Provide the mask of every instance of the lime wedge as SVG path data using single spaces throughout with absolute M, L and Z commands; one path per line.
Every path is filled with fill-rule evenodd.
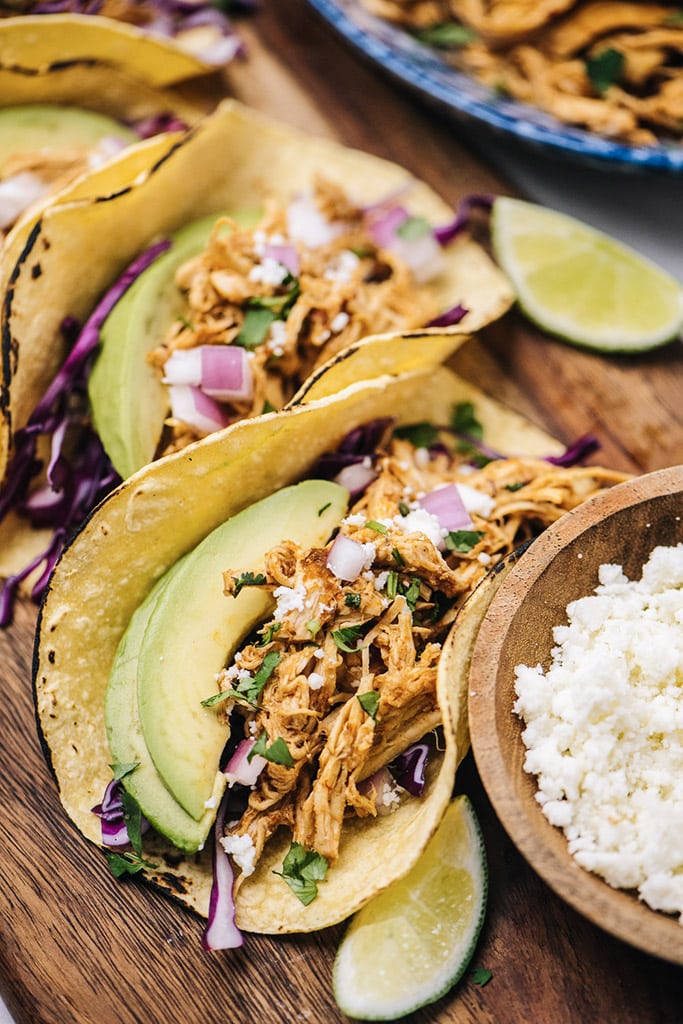
M 488 886 L 484 846 L 480 828 L 468 797 L 460 796 L 453 801 L 418 862 L 407 875 L 395 882 L 372 900 L 354 916 L 338 950 L 334 967 L 334 995 L 341 1010 L 350 1017 L 362 1020 L 394 1020 L 436 1000 L 460 980 L 472 956 L 484 919 Z
M 668 342 L 680 333 L 683 322 L 683 289 L 678 281 L 646 258 L 606 235 L 571 217 L 535 204 L 501 196 L 494 201 L 491 226 L 494 255 L 516 292 L 519 305 L 528 317 L 543 329 L 571 343 L 605 352 L 632 352 L 646 350 Z

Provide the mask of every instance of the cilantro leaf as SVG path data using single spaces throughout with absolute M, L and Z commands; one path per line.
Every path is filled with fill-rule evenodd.
M 117 878 L 127 875 L 134 875 L 146 867 L 153 869 L 158 866 L 151 863 L 134 854 L 126 853 L 116 853 L 106 851 L 105 856 L 112 874 Z
M 261 586 L 266 584 L 266 576 L 261 573 L 255 573 L 251 571 L 243 572 L 239 577 L 232 577 L 235 584 L 234 595 L 236 598 L 244 586 Z
M 283 862 L 283 871 L 273 873 L 284 879 L 294 893 L 305 906 L 309 905 L 318 895 L 318 882 L 324 880 L 328 867 L 328 862 L 322 855 L 313 850 L 308 850 L 299 843 L 293 842 Z
M 454 22 L 447 22 L 421 30 L 416 34 L 418 39 L 425 44 L 446 49 L 464 46 L 477 39 L 477 32 L 467 26 Z
M 402 584 L 399 588 L 399 592 L 404 596 L 411 611 L 414 611 L 416 605 L 420 594 L 420 579 L 413 577 L 409 584 Z
M 437 427 L 425 421 L 398 428 L 394 431 L 394 436 L 408 441 L 416 448 L 428 448 L 435 444 L 438 439 L 439 433 Z
M 242 686 L 238 686 L 238 690 L 241 692 L 246 692 L 248 700 L 254 703 L 282 659 L 282 654 L 278 651 L 269 651 L 265 656 L 261 665 L 255 674 L 252 680 L 246 680 L 248 685 L 245 691 L 243 691 Z
M 397 547 L 392 548 L 392 556 L 394 560 L 399 566 L 403 566 L 405 563 L 404 559 Z
M 482 425 L 476 416 L 473 402 L 459 402 L 454 408 L 451 421 L 451 426 L 455 433 L 467 435 L 480 441 L 483 436 L 483 429 Z
M 395 570 L 390 570 L 387 575 L 386 590 L 387 597 L 392 601 L 394 600 L 398 592 L 398 585 L 399 579 L 398 574 Z
M 361 694 L 357 694 L 357 698 L 362 707 L 371 718 L 376 719 L 380 701 L 380 696 L 378 692 L 374 690 L 370 690 Z
M 430 234 L 432 230 L 431 226 L 426 218 L 419 216 L 409 216 L 396 228 L 396 234 L 400 237 L 408 241 L 412 241 Z
M 247 755 L 247 759 L 250 763 L 254 756 L 258 754 L 270 762 L 287 767 L 294 767 L 294 760 L 283 737 L 278 737 L 272 744 L 268 745 L 267 740 L 267 735 L 264 729 Z
M 359 608 L 361 604 L 361 594 L 351 591 L 350 591 L 345 594 L 345 605 L 349 607 Z
M 595 91 L 601 95 L 605 94 L 611 85 L 615 84 L 621 76 L 625 58 L 622 52 L 611 46 L 595 56 L 586 58 L 585 63 L 587 75 Z
M 344 627 L 331 633 L 332 638 L 337 648 L 345 652 L 354 653 L 360 649 L 358 643 L 361 631 L 361 625 L 352 625 L 354 626 Z
M 122 806 L 124 823 L 125 823 L 130 843 L 138 858 L 142 858 L 142 813 L 140 807 L 135 799 L 122 787 L 120 793 L 120 797 Z
M 114 781 L 119 781 L 133 771 L 139 766 L 140 762 L 136 761 L 137 762 L 123 763 L 118 763 L 110 764 L 109 766 L 112 770 Z
M 505 484 L 505 489 L 509 491 L 513 492 L 517 491 L 521 489 L 525 486 L 525 482 L 523 480 L 522 482 L 518 482 L 506 485 Z
M 365 525 L 369 529 L 370 529 L 379 534 L 386 536 L 388 532 L 387 527 L 383 524 L 375 520 L 368 520 Z
M 255 644 L 256 647 L 264 647 L 273 641 L 275 634 L 281 629 L 281 623 L 277 622 L 274 622 L 269 624 L 263 632 L 262 639 Z
M 234 344 L 247 349 L 253 349 L 259 346 L 266 340 L 272 324 L 277 318 L 276 314 L 271 310 L 265 308 L 255 307 L 246 310 L 241 328 L 234 340 Z
M 445 545 L 448 550 L 460 553 L 466 553 L 470 552 L 484 535 L 483 531 L 471 530 L 458 530 L 456 531 L 450 531 L 445 538 Z
M 407 504 L 403 502 L 399 502 L 398 507 L 401 516 L 406 517 L 410 512 L 410 508 Z

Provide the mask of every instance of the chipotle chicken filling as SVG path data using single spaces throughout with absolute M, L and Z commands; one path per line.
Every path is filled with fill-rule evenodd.
M 420 279 L 436 276 L 442 266 L 439 246 L 425 221 L 407 215 L 396 231 L 387 231 L 387 217 L 405 212 L 395 204 L 370 210 L 354 204 L 339 187 L 318 177 L 311 193 L 297 197 L 287 206 L 268 200 L 262 220 L 254 227 L 242 227 L 226 216 L 217 221 L 205 250 L 179 267 L 175 282 L 187 300 L 185 315 L 175 322 L 148 358 L 169 388 L 172 412 L 168 421 L 166 454 L 207 433 L 200 422 L 189 422 L 174 404 L 174 385 L 185 379 L 183 364 L 190 350 L 212 346 L 231 346 L 242 360 L 244 386 L 239 394 L 219 400 L 224 423 L 281 408 L 311 372 L 337 353 L 367 335 L 406 330 L 425 325 L 440 312 L 428 285 Z M 388 236 L 388 243 L 378 244 L 379 235 Z
M 558 468 L 539 458 L 500 458 L 476 469 L 465 454 L 450 452 L 442 445 L 426 450 L 394 435 L 373 459 L 374 479 L 352 507 L 328 546 L 306 551 L 287 541 L 267 553 L 265 575 L 241 574 L 238 565 L 224 572 L 225 593 L 230 597 L 246 585 L 270 589 L 276 603 L 272 619 L 260 629 L 260 638 L 242 649 L 220 676 L 221 715 L 243 718 L 244 735 L 264 757 L 242 818 L 228 825 L 223 843 L 228 852 L 240 851 L 237 885 L 253 868 L 269 838 L 280 825 L 290 830 L 294 842 L 334 863 L 345 817 L 383 814 L 396 799 L 416 799 L 402 790 L 387 794 L 385 766 L 412 743 L 439 726 L 435 679 L 443 642 L 460 606 L 491 567 L 515 547 L 600 490 L 624 479 L 624 474 L 593 467 Z

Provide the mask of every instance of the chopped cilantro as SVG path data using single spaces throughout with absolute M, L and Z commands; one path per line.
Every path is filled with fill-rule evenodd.
M 524 481 L 515 483 L 505 485 L 505 489 L 509 491 L 514 492 L 519 490 L 525 486 L 525 482 Z
M 394 436 L 408 441 L 416 448 L 428 448 L 435 444 L 438 439 L 439 433 L 437 427 L 430 423 L 425 421 L 402 427 L 397 428 L 394 432 Z
M 431 233 L 432 229 L 426 218 L 419 216 L 409 216 L 406 220 L 401 223 L 396 230 L 398 236 L 408 241 L 412 241 L 422 237 Z
M 121 878 L 125 875 L 134 875 L 146 867 L 153 869 L 158 866 L 145 860 L 135 854 L 128 852 L 122 853 L 106 852 L 105 856 L 112 874 L 117 878 Z
M 125 788 L 121 787 L 120 796 L 123 812 L 123 817 L 130 843 L 138 859 L 142 860 L 142 813 L 139 805 L 135 799 L 129 794 Z
M 181 315 L 179 318 L 178 316 L 178 321 L 184 328 L 194 332 L 194 328 L 191 322 Z
M 272 744 L 268 745 L 267 740 L 267 735 L 264 729 L 247 755 L 247 759 L 250 763 L 254 756 L 258 754 L 273 763 L 287 767 L 293 767 L 294 761 L 285 741 L 282 737 L 278 737 Z
M 232 577 L 235 584 L 234 595 L 236 598 L 244 586 L 261 586 L 266 584 L 266 578 L 264 574 L 248 571 L 243 573 L 238 577 Z
M 262 639 L 254 645 L 258 647 L 264 647 L 273 641 L 275 634 L 281 629 L 281 623 L 277 622 L 274 622 L 269 624 L 262 634 Z
M 587 75 L 595 91 L 601 95 L 605 94 L 611 85 L 615 84 L 620 78 L 624 63 L 624 54 L 611 46 L 595 56 L 586 58 L 585 63 Z
M 406 517 L 410 512 L 410 508 L 407 504 L 403 502 L 399 502 L 398 506 L 399 512 L 402 517 Z
M 232 697 L 242 697 L 243 695 L 236 690 L 232 689 L 218 692 L 209 697 L 202 700 L 201 705 L 207 708 L 212 708 Z
M 394 560 L 399 566 L 402 566 L 406 563 L 398 548 L 394 547 L 392 550 L 392 556 Z
M 324 505 L 318 510 L 318 516 L 321 516 L 327 509 L 331 507 L 331 502 L 332 501 L 328 502 Z
M 383 524 L 375 520 L 368 520 L 365 524 L 367 528 L 372 530 L 377 533 L 386 536 L 388 532 L 387 527 Z
M 275 669 L 282 659 L 282 654 L 278 651 L 271 650 L 266 654 L 261 665 L 254 676 L 245 677 L 239 682 L 236 688 L 220 692 L 202 701 L 202 706 L 209 708 L 213 707 L 230 698 L 244 701 L 255 706 L 258 697 Z
M 484 535 L 483 531 L 471 530 L 458 530 L 456 531 L 450 531 L 445 538 L 445 544 L 447 549 L 458 553 L 467 553 L 472 550 Z
M 262 409 L 262 414 L 265 414 L 276 411 L 276 408 L 267 398 L 264 402 Z
M 483 428 L 476 416 L 474 406 L 472 402 L 459 402 L 454 408 L 451 421 L 451 426 L 454 431 L 459 434 L 465 434 L 476 439 L 481 440 L 483 436 Z
M 446 22 L 421 30 L 416 34 L 418 39 L 426 45 L 447 49 L 464 46 L 477 39 L 477 33 L 470 27 L 454 22 Z
M 271 296 L 262 296 L 250 298 L 247 303 L 249 310 L 256 309 L 269 311 L 273 314 L 275 319 L 285 320 L 287 316 L 300 294 L 300 288 L 298 280 L 288 274 L 288 281 L 290 284 L 290 289 L 287 293 Z
M 399 579 L 397 571 L 391 570 L 387 574 L 386 591 L 387 597 L 392 601 L 394 600 L 398 592 L 398 581 Z
M 348 591 L 345 596 L 345 605 L 349 607 L 358 608 L 361 604 L 361 596 L 358 592 Z
M 360 636 L 361 628 L 360 624 L 342 628 L 331 633 L 332 638 L 338 649 L 351 653 L 355 652 L 359 650 L 358 641 Z
M 380 700 L 380 696 L 378 692 L 374 690 L 370 690 L 361 694 L 357 694 L 357 698 L 359 702 L 368 715 L 374 719 L 376 719 Z
M 257 307 L 258 308 L 248 308 L 245 313 L 243 322 L 240 330 L 233 343 L 250 350 L 259 346 L 266 340 L 272 324 L 277 318 L 275 313 L 269 309 Z
M 472 982 L 483 987 L 492 979 L 493 975 L 491 970 L 484 968 L 474 968 L 471 972 Z
M 306 628 L 311 635 L 314 636 L 319 632 L 320 628 L 320 623 L 318 619 L 310 619 L 306 624 Z
M 140 762 L 136 760 L 136 762 L 110 764 L 109 766 L 112 770 L 114 781 L 119 781 L 133 771 L 139 766 Z
M 293 842 L 283 862 L 283 872 L 273 872 L 285 880 L 293 892 L 305 906 L 309 905 L 316 897 L 318 893 L 318 882 L 324 880 L 328 867 L 328 862 L 322 855 L 313 850 L 308 850 L 299 843 Z
M 415 609 L 416 604 L 420 594 L 420 580 L 417 578 L 412 578 L 409 585 L 404 585 L 399 588 L 399 592 L 404 596 L 411 611 Z

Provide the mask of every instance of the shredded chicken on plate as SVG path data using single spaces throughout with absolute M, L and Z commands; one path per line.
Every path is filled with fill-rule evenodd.
M 339 539 L 331 540 L 325 548 L 306 551 L 288 541 L 267 553 L 265 576 L 253 584 L 272 591 L 276 603 L 273 618 L 260 629 L 260 638 L 242 649 L 220 676 L 220 689 L 230 694 L 220 713 L 242 719 L 245 738 L 258 738 L 265 749 L 281 741 L 289 754 L 284 764 L 265 760 L 242 817 L 227 828 L 228 839 L 249 837 L 256 861 L 269 838 L 280 825 L 290 830 L 294 842 L 335 862 L 345 816 L 386 813 L 387 789 L 376 772 L 440 724 L 435 683 L 442 644 L 461 604 L 493 565 L 520 543 L 533 536 L 594 493 L 624 479 L 624 474 L 593 467 L 561 468 L 539 459 L 502 457 L 476 469 L 464 454 L 414 447 L 409 440 L 393 437 L 374 460 L 376 477 L 343 520 L 338 535 L 348 539 L 362 564 L 342 579 L 331 551 Z M 470 521 L 466 529 L 448 532 L 420 505 L 426 496 L 447 484 L 454 484 Z M 241 572 L 238 565 L 224 572 L 226 596 L 240 589 Z M 259 671 L 268 677 L 258 693 L 245 698 Z M 415 798 L 392 784 L 389 802 Z
M 683 128 L 683 22 L 680 6 L 626 0 L 409 0 L 361 0 L 374 13 L 423 35 L 424 40 L 446 47 L 448 38 L 444 26 L 456 24 L 462 27 L 458 44 L 447 52 L 450 61 L 498 91 L 537 106 L 562 121 L 638 145 L 650 145 L 667 138 L 680 139 Z

